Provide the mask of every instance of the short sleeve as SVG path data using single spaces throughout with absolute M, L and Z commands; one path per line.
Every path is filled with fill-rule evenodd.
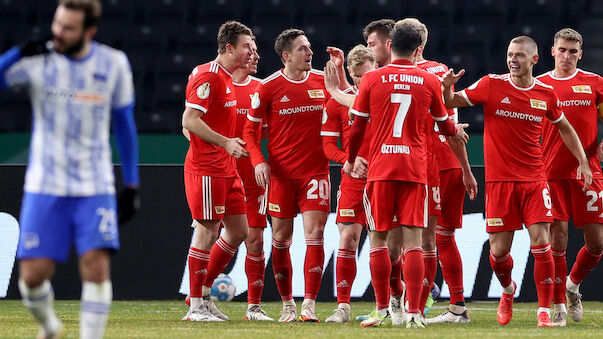
M 250 109 L 247 117 L 250 121 L 258 123 L 262 122 L 267 113 L 269 109 L 270 103 L 268 94 L 265 85 L 260 83 L 256 88 L 256 92 L 252 95 L 251 102 L 251 109 Z
M 341 112 L 336 101 L 334 99 L 330 99 L 325 106 L 323 113 L 322 125 L 321 132 L 321 136 L 330 136 L 339 137 L 341 133 Z
M 469 105 L 473 106 L 479 104 L 483 104 L 487 102 L 489 95 L 489 87 L 490 79 L 488 75 L 486 75 L 467 88 L 461 91 L 461 95 L 462 95 Z
M 551 123 L 555 124 L 562 120 L 562 119 L 564 115 L 563 111 L 561 109 L 559 100 L 557 96 L 554 91 L 550 91 L 552 95 L 551 98 L 547 104 L 549 108 L 546 113 L 546 115 L 547 119 L 552 122 Z
M 117 61 L 118 66 L 117 69 L 117 79 L 115 88 L 112 97 L 112 108 L 116 109 L 125 107 L 134 103 L 135 99 L 132 70 L 128 59 L 124 52 L 120 52 Z
M 185 105 L 187 107 L 193 108 L 203 112 L 203 113 L 207 113 L 209 107 L 213 100 L 212 97 L 217 94 L 218 90 L 216 87 L 218 87 L 218 74 L 211 72 L 205 72 L 198 74 L 198 66 L 193 71 L 187 85 L 187 95 Z
M 369 102 L 370 94 L 370 83 L 371 83 L 370 79 L 362 79 L 365 81 L 361 81 L 358 91 L 358 95 L 357 95 L 351 110 L 352 114 L 359 116 L 368 118 L 370 110 L 370 100 Z

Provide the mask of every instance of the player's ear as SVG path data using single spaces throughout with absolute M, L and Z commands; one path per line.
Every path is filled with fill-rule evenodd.
M 227 43 L 225 47 L 226 47 L 226 53 L 229 54 L 233 54 L 234 52 L 235 46 L 231 45 L 233 44 Z
M 387 39 L 385 43 L 386 48 L 391 49 L 391 39 Z
M 579 52 L 578 56 L 578 60 L 581 60 L 583 54 L 583 50 L 580 49 Z
M 551 48 L 551 54 L 554 58 L 555 54 L 555 50 L 556 48 L 554 44 Z
M 532 65 L 536 65 L 539 59 L 539 55 L 537 54 L 535 54 L 532 58 Z
M 93 26 L 86 28 L 84 32 L 84 35 L 87 40 L 92 40 L 94 36 L 97 32 L 97 28 L 96 26 Z

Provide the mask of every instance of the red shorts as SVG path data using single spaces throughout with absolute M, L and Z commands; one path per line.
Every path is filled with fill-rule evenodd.
M 247 218 L 249 227 L 253 227 L 266 228 L 267 224 L 266 217 L 266 192 L 264 188 L 254 185 L 246 186 L 244 184 L 245 198 L 247 210 Z
M 413 226 L 422 228 L 427 226 L 427 185 L 413 182 L 397 181 L 372 181 L 367 183 L 365 190 L 364 199 L 365 209 L 368 227 L 372 231 L 388 231 L 401 225 L 408 226 Z M 397 221 L 393 222 L 394 216 Z
M 270 215 L 279 218 L 292 218 L 297 215 L 298 207 L 301 212 L 312 210 L 330 212 L 330 182 L 328 173 L 302 179 L 281 179 L 271 178 L 268 193 L 268 210 Z
M 506 231 L 514 231 L 522 229 L 522 223 L 528 227 L 534 223 L 553 222 L 552 204 L 547 181 L 524 182 L 487 182 L 485 187 L 486 199 L 485 205 L 486 209 L 487 227 L 487 233 Z
M 444 198 L 441 204 L 441 214 L 438 218 L 437 225 L 451 229 L 462 228 L 463 207 L 465 196 L 465 189 L 462 177 L 462 170 L 459 168 L 454 168 L 440 171 L 440 186 L 441 196 Z
M 551 196 L 553 204 L 553 215 L 556 220 L 568 221 L 572 215 L 576 227 L 581 228 L 583 224 L 598 223 L 603 223 L 603 180 L 599 179 L 594 179 L 589 189 L 585 192 L 582 191 L 583 183 L 577 180 L 571 179 L 565 180 L 549 180 L 549 184 L 551 191 Z
M 364 225 L 366 222 L 366 218 L 363 203 L 363 194 L 366 182 L 358 180 L 354 180 L 348 177 L 344 174 L 342 174 L 341 184 L 338 192 L 337 193 L 337 212 L 336 223 L 356 223 Z
M 198 175 L 186 172 L 184 173 L 185 191 L 187 200 L 193 219 L 200 220 L 221 220 L 227 215 L 246 214 L 245 194 L 239 177 L 224 178 Z

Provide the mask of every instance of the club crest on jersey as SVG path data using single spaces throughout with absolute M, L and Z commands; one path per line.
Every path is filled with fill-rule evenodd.
M 572 89 L 574 93 L 583 93 L 592 94 L 592 91 L 590 86 L 588 85 L 578 85 L 576 86 L 572 86 Z
M 210 84 L 209 82 L 205 82 L 197 88 L 197 96 L 201 99 L 206 99 L 209 97 L 210 93 Z
M 216 214 L 224 214 L 225 212 L 225 206 L 215 206 L 215 210 Z
M 490 226 L 504 226 L 504 222 L 503 222 L 502 218 L 488 218 L 487 221 L 487 225 Z
M 307 91 L 309 95 L 310 98 L 325 98 L 325 95 L 323 90 L 322 89 L 318 89 L 316 90 L 309 90 Z
M 259 93 L 257 92 L 251 95 L 251 105 L 252 109 L 256 109 L 260 106 L 260 102 Z
M 340 209 L 339 212 L 340 216 L 343 217 L 355 217 L 355 213 L 354 209 Z
M 275 212 L 279 212 L 281 211 L 280 209 L 280 205 L 272 203 L 269 203 L 269 211 Z
M 539 100 L 535 99 L 530 99 L 530 103 L 531 107 L 536 109 L 547 110 L 547 105 L 546 101 Z

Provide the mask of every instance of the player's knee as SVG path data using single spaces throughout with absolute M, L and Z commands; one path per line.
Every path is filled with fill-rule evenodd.
M 599 256 L 602 254 L 603 250 L 603 241 L 593 242 L 589 242 L 587 241 L 585 245 L 589 252 L 597 256 Z
M 341 234 L 340 239 L 340 248 L 348 250 L 354 250 L 356 249 L 358 245 L 358 241 L 354 235 L 354 234 L 344 232 L 344 233 Z
M 31 270 L 25 270 L 20 273 L 21 278 L 26 285 L 30 288 L 34 288 L 39 286 L 43 283 L 46 278 L 44 275 L 39 272 L 35 272 Z

